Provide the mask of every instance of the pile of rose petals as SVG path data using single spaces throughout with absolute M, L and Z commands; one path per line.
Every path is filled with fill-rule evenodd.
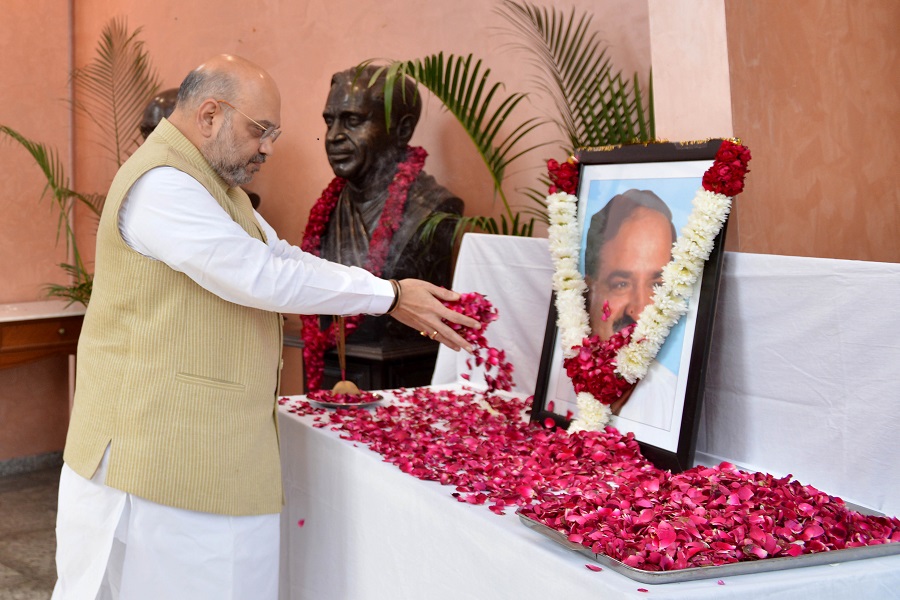
M 307 398 L 314 401 L 353 405 L 357 404 L 377 401 L 381 399 L 380 395 L 361 390 L 356 394 L 337 393 L 329 390 L 316 390 L 307 394 Z
M 502 515 L 507 507 L 520 507 L 524 515 L 567 535 L 568 539 L 640 570 L 661 571 L 787 556 L 900 541 L 900 519 L 868 516 L 849 510 L 841 500 L 794 481 L 765 474 L 741 472 L 726 462 L 716 468 L 698 467 L 675 475 L 657 468 L 642 457 L 636 440 L 609 427 L 605 431 L 568 434 L 563 430 L 540 427 L 523 419 L 530 400 L 474 393 L 418 389 L 398 391 L 396 401 L 372 411 L 322 411 L 303 401 L 281 400 L 293 414 L 314 415 L 315 427 L 331 426 L 342 438 L 362 443 L 411 476 L 456 487 L 453 495 L 461 502 L 489 505 L 490 510 Z

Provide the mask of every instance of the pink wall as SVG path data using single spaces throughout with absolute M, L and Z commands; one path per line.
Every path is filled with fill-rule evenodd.
M 723 0 L 649 0 L 649 8 L 656 130 L 659 139 L 680 141 L 727 137 L 732 135 L 732 119 L 728 51 Z
M 900 159 L 900 85 L 897 28 L 900 23 L 900 4 L 894 0 L 809 0 L 728 1 L 726 9 L 735 134 L 747 141 L 753 153 L 747 191 L 738 203 L 739 233 L 731 239 L 740 251 L 892 262 L 900 262 L 900 195 L 897 170 Z
M 67 3 L 56 0 L 12 0 L 3 3 L 4 17 L 0 21 L 0 71 L 3 75 L 3 83 L 0 87 L 0 123 L 58 150 L 64 165 L 71 167 L 69 146 L 71 139 L 68 75 L 70 68 L 70 23 Z M 66 260 L 65 243 L 55 244 L 57 211 L 50 209 L 50 199 L 39 200 L 46 181 L 31 156 L 17 143 L 4 136 L 0 138 L 0 162 L 3 166 L 4 194 L 0 195 L 0 233 L 0 272 L 3 284 L 0 288 L 0 302 L 21 302 L 42 299 L 42 286 L 49 282 L 65 282 L 65 277 L 56 264 Z
M 68 3 L 57 0 L 5 0 L 0 21 L 0 72 L 3 78 L 0 87 L 0 123 L 58 150 L 62 161 L 72 174 L 69 145 L 71 140 L 70 112 L 65 101 L 69 96 L 71 22 Z M 65 283 L 66 277 L 56 264 L 66 260 L 65 244 L 55 245 L 57 211 L 50 209 L 49 200 L 39 201 L 45 180 L 32 158 L 22 147 L 4 136 L 0 141 L 0 164 L 2 168 L 4 192 L 0 200 L 0 303 L 27 302 L 44 299 L 43 286 L 49 282 Z M 0 461 L 15 456 L 35 455 L 62 449 L 67 421 L 68 360 L 56 357 L 13 369 L 0 370 Z
M 166 87 L 176 87 L 187 72 L 215 53 L 226 52 L 243 55 L 265 66 L 281 85 L 283 133 L 275 153 L 249 188 L 262 195 L 261 212 L 289 242 L 299 243 L 310 207 L 333 175 L 324 156 L 321 113 L 332 74 L 372 57 L 414 58 L 440 51 L 459 54 L 473 53 L 487 61 L 494 77 L 514 91 L 534 90 L 526 83 L 527 71 L 521 56 L 501 47 L 506 40 L 496 30 L 506 23 L 493 10 L 498 3 L 479 0 L 461 0 L 449 4 L 439 0 L 392 0 L 368 7 L 357 0 L 262 1 L 251 3 L 229 0 L 213 3 L 164 0 L 148 3 L 141 0 L 79 0 L 75 6 L 75 62 L 80 65 L 89 60 L 102 25 L 113 16 L 126 16 L 131 27 L 143 26 L 142 36 Z M 485 169 L 461 129 L 433 98 L 427 104 L 413 141 L 431 153 L 425 169 L 466 201 L 468 214 L 495 213 L 490 182 Z M 646 2 L 623 0 L 578 0 L 574 5 L 595 11 L 595 22 L 611 45 L 612 58 L 627 74 L 638 70 L 645 76 L 649 68 L 649 37 Z M 81 184 L 100 190 L 107 183 L 112 170 L 91 148 L 81 122 L 76 132 L 77 170 Z M 514 197 L 516 186 L 536 185 L 542 158 L 561 157 L 555 144 L 536 154 L 506 191 Z M 541 104 L 524 106 L 521 119 L 539 114 Z M 555 129 L 548 125 L 537 141 L 555 140 Z M 568 11 L 569 2 L 547 2 L 547 7 L 556 4 Z

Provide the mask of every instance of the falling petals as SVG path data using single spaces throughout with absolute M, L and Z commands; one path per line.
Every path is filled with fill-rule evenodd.
M 481 323 L 481 329 L 473 329 L 453 323 L 445 322 L 468 342 L 473 348 L 473 354 L 475 366 L 484 366 L 484 376 L 489 392 L 500 390 L 508 391 L 512 389 L 513 383 L 512 375 L 514 368 L 511 362 L 507 361 L 505 351 L 489 346 L 485 334 L 488 325 L 498 318 L 498 312 L 486 297 L 477 293 L 463 293 L 457 301 L 442 303 L 447 307 L 466 316 L 473 318 Z M 472 369 L 471 361 L 466 361 L 467 368 Z M 465 380 L 470 380 L 470 374 L 463 374 Z

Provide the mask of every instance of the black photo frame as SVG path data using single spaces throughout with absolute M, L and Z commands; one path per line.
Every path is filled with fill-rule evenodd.
M 727 221 L 714 241 L 714 246 L 695 287 L 688 312 L 671 332 L 657 358 L 656 373 L 665 373 L 668 367 L 676 366 L 675 379 L 667 428 L 665 417 L 653 416 L 654 425 L 614 415 L 610 424 L 622 432 L 633 432 L 644 455 L 658 467 L 678 472 L 692 467 L 698 428 L 724 252 L 723 248 Z M 710 140 L 705 142 L 636 144 L 606 149 L 581 150 L 577 156 L 579 163 L 578 218 L 582 226 L 579 265 L 584 275 L 584 258 L 589 218 L 607 202 L 624 189 L 636 186 L 655 191 L 671 210 L 674 229 L 678 234 L 686 221 L 694 197 L 701 186 L 702 176 L 711 164 L 723 140 Z M 545 422 L 551 418 L 559 427 L 569 427 L 574 409 L 574 389 L 563 368 L 554 293 L 550 306 L 531 417 L 533 421 Z M 636 394 L 643 382 L 638 382 L 635 389 Z

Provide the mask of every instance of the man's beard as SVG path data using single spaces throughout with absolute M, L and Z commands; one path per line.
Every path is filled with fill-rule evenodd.
M 231 187 L 248 183 L 252 180 L 254 174 L 249 171 L 248 166 L 249 162 L 262 164 L 266 161 L 266 155 L 259 153 L 255 154 L 248 162 L 241 161 L 229 122 L 225 122 L 220 129 L 215 139 L 204 144 L 203 153 L 213 170 Z

